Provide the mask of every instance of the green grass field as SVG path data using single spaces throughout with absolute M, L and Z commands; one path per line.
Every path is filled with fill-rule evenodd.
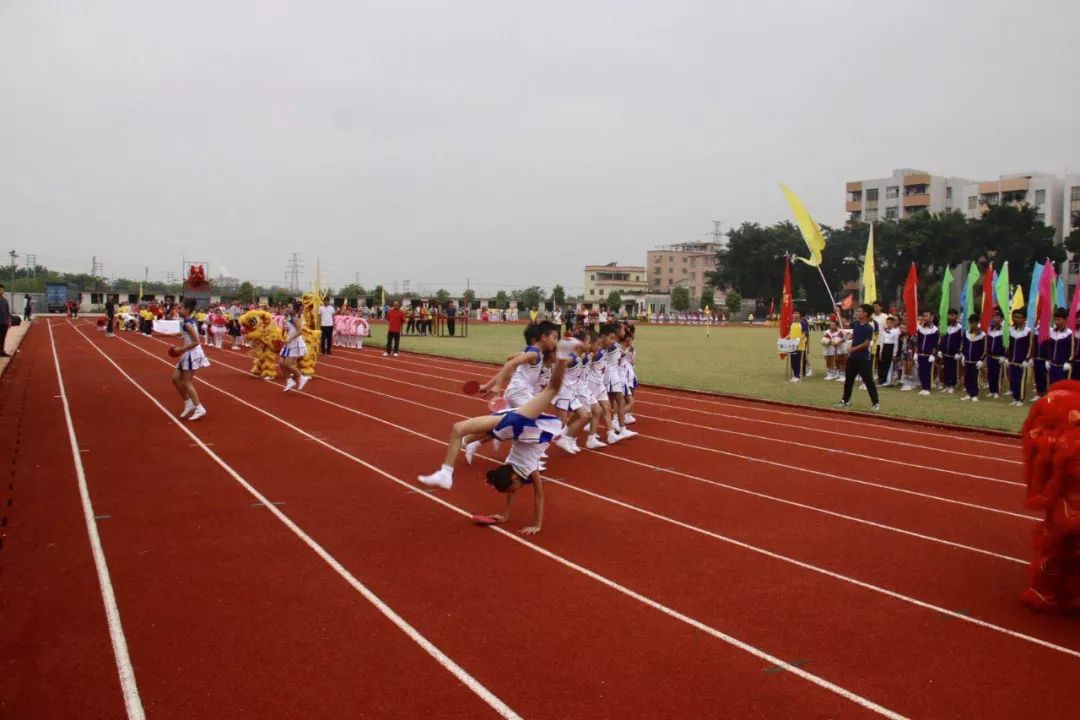
M 812 348 L 812 364 L 815 374 L 798 385 L 787 382 L 786 367 L 776 353 L 776 328 L 714 327 L 708 337 L 705 328 L 638 325 L 637 337 L 639 379 L 644 382 L 822 407 L 834 406 L 842 394 L 842 383 L 822 380 L 825 365 L 820 346 Z M 1020 430 L 1027 409 L 1010 407 L 1006 399 L 992 400 L 984 396 L 978 404 L 960 401 L 960 395 L 935 394 L 927 397 L 893 388 L 881 389 L 882 414 L 929 421 L 1013 431 Z M 524 325 L 482 324 L 470 324 L 469 338 L 402 337 L 402 350 L 484 361 L 501 362 L 511 353 L 521 349 Z M 373 324 L 370 345 L 382 345 L 385 341 L 385 325 Z M 866 392 L 855 391 L 852 407 L 857 410 L 870 410 Z

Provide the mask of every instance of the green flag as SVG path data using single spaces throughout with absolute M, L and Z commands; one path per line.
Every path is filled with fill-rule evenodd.
M 960 321 L 962 327 L 967 328 L 968 318 L 974 311 L 976 307 L 975 302 L 975 286 L 979 280 L 980 274 L 976 262 L 972 261 L 969 265 L 966 277 L 963 306 Z
M 1006 261 L 1003 265 L 999 273 L 994 289 L 995 302 L 1001 310 L 1003 315 L 1002 338 L 1005 348 L 1008 348 L 1010 341 L 1009 328 L 1011 323 L 1010 310 L 1010 291 L 1008 261 Z
M 953 276 L 950 268 L 946 266 L 942 281 L 941 292 L 941 297 L 939 305 L 939 314 L 938 312 L 941 333 L 944 334 L 947 320 L 947 313 L 949 308 L 951 291 L 951 287 L 953 280 Z

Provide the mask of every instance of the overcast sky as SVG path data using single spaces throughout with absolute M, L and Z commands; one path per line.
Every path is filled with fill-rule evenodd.
M 180 270 L 182 256 L 207 260 L 213 276 L 222 272 L 265 283 L 282 281 L 290 252 L 301 254 L 307 280 L 320 257 L 325 284 L 363 283 L 462 290 L 467 276 L 479 291 L 559 283 L 580 293 L 585 263 L 642 263 L 650 246 L 700 239 L 716 220 L 773 222 L 789 215 L 776 181 L 792 186 L 822 224 L 842 223 L 845 180 L 885 176 L 901 166 L 982 180 L 1017 171 L 1080 172 L 1080 3 L 1074 0 L 849 2 L 512 1 L 176 0 L 0 0 L 0 243 L 60 269 L 88 271 L 95 254 L 109 275 L 161 277 Z

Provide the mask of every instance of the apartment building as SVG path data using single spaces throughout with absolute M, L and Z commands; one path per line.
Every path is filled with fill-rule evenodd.
M 1055 241 L 1061 243 L 1063 236 L 1062 218 L 1064 199 L 1064 182 L 1061 178 L 1045 173 L 1030 172 L 1002 175 L 996 180 L 966 184 L 961 190 L 961 202 L 958 208 L 970 218 L 978 217 L 991 206 L 1000 203 L 1023 203 L 1034 207 L 1040 220 L 1048 225 L 1056 226 Z
M 717 254 L 723 243 L 702 241 L 676 244 L 661 247 L 647 251 L 647 280 L 649 293 L 669 293 L 673 287 L 684 286 L 688 288 L 692 298 L 699 298 L 704 290 L 708 287 L 707 274 L 717 268 Z
M 967 179 L 932 175 L 922 170 L 905 168 L 894 170 L 889 178 L 851 181 L 846 184 L 846 199 L 845 208 L 850 220 L 869 222 L 890 219 L 900 219 L 922 210 L 933 212 L 945 212 L 955 209 L 954 198 L 959 196 L 959 188 L 971 184 Z
M 1070 235 L 1076 228 L 1080 227 L 1080 174 L 1065 175 L 1063 183 L 1061 233 L 1062 241 Z M 1068 285 L 1069 298 L 1080 276 L 1080 257 L 1070 254 L 1069 260 L 1066 264 L 1065 280 Z
M 646 280 L 646 268 L 642 266 L 624 266 L 612 262 L 604 265 L 589 265 L 585 267 L 584 298 L 585 303 L 604 303 L 611 292 L 617 290 L 621 293 L 635 295 L 644 294 L 648 288 L 648 284 Z

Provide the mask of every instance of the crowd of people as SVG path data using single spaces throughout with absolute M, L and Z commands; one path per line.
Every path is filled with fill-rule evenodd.
M 598 450 L 636 435 L 628 426 L 637 422 L 632 413 L 636 388 L 634 326 L 627 322 L 610 322 L 592 330 L 583 325 L 566 334 L 553 320 L 538 320 L 524 329 L 525 349 L 515 354 L 486 382 L 474 389 L 488 398 L 492 412 L 455 423 L 451 429 L 449 445 L 442 465 L 434 473 L 417 477 L 425 487 L 449 490 L 453 484 L 455 467 L 460 452 L 470 466 L 475 454 L 485 442 L 510 441 L 510 449 L 504 463 L 485 473 L 487 484 L 506 496 L 502 512 L 473 518 L 484 525 L 508 522 L 517 490 L 532 485 L 534 493 L 534 519 L 520 531 L 527 535 L 541 531 L 544 515 L 542 472 L 545 467 L 548 445 L 553 442 L 570 456 L 587 449 Z M 577 441 L 584 437 L 584 449 Z
M 850 388 L 857 377 L 871 394 L 872 409 L 878 409 L 877 387 L 894 387 L 929 397 L 933 392 L 959 396 L 959 400 L 976 403 L 983 399 L 1007 398 L 1012 406 L 1021 407 L 1042 397 L 1053 383 L 1066 378 L 1080 379 L 1080 342 L 1068 325 L 1068 310 L 1057 307 L 1046 341 L 1037 340 L 1037 328 L 1030 328 L 1024 310 L 1011 311 L 1008 322 L 1002 309 L 996 306 L 985 328 L 980 313 L 972 313 L 962 321 L 959 310 L 949 308 L 944 326 L 939 326 L 940 319 L 928 310 L 921 313 L 914 333 L 907 332 L 907 317 L 893 309 L 886 313 L 881 302 L 856 307 L 852 323 L 841 323 L 836 315 L 831 316 L 820 338 L 825 369 L 823 380 L 846 382 L 842 406 L 850 402 Z M 810 356 L 812 324 L 796 309 L 787 339 L 793 349 L 788 355 L 791 382 L 798 383 L 814 375 Z

